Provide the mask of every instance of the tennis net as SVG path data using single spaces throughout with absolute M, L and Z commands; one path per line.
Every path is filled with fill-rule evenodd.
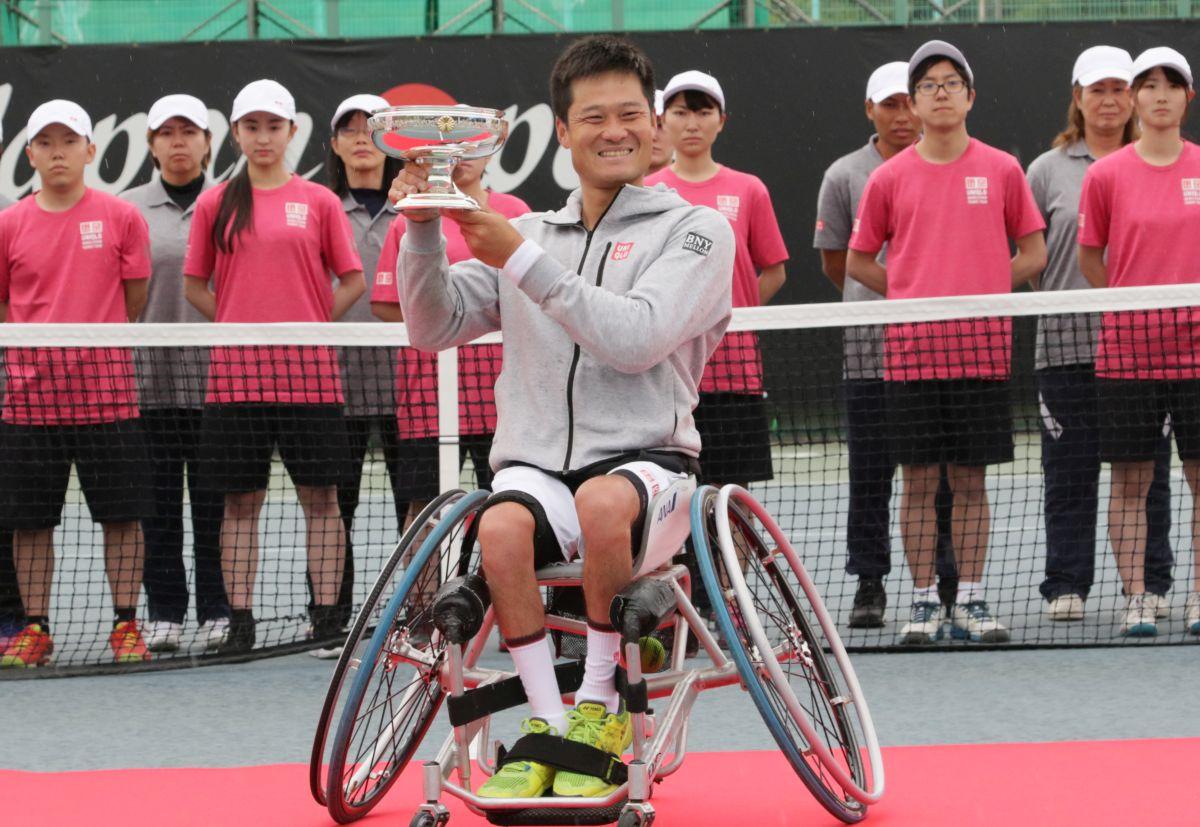
M 1200 409 L 1190 382 L 1200 286 L 757 308 L 737 311 L 730 332 L 710 363 L 698 420 L 711 441 L 701 461 L 705 478 L 748 483 L 792 538 L 853 650 L 911 646 L 914 603 L 985 603 L 1007 635 L 984 634 L 938 609 L 925 618 L 930 646 L 1075 646 L 1194 641 L 1184 605 L 1194 588 L 1191 494 L 1169 434 L 1186 442 Z M 486 456 L 496 417 L 491 389 L 503 358 L 498 338 L 434 356 L 410 349 L 401 325 L 0 325 L 6 364 L 0 505 L 0 631 L 11 637 L 30 614 L 46 618 L 55 648 L 41 674 L 182 665 L 314 648 L 340 629 L 361 603 L 411 513 L 448 486 L 488 486 Z M 113 618 L 133 604 L 148 643 L 167 639 L 167 649 L 114 666 Z M 1123 582 L 1164 598 L 1143 600 L 1158 634 L 1129 635 Z M 866 625 L 854 602 L 863 578 L 881 581 L 887 607 Z M 1115 467 L 1101 460 L 1101 450 L 1122 452 L 1119 506 L 1143 497 L 1140 515 L 1110 504 Z M 232 613 L 242 645 L 209 653 L 210 638 Z M 1076 594 L 1080 607 L 1057 604 L 1061 619 L 1052 619 L 1050 598 Z M 1119 572 L 1109 535 L 1124 543 Z M 253 613 L 253 636 L 245 637 L 245 613 Z M 1095 378 L 1098 337 L 1104 376 Z M 182 626 L 173 645 L 168 623 Z M 0 678 L 29 671 L 3 668 Z

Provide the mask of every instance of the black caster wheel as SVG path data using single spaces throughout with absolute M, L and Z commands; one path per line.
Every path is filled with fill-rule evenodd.
M 653 816 L 644 814 L 638 811 L 630 810 L 622 813 L 617 823 L 617 827 L 649 827 L 653 822 Z
M 443 827 L 448 822 L 448 818 L 440 818 L 429 813 L 423 811 L 415 814 L 411 820 L 409 827 Z

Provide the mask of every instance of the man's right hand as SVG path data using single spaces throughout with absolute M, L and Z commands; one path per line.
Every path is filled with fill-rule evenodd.
M 409 195 L 427 191 L 429 187 L 428 183 L 429 169 L 414 156 L 407 159 L 401 171 L 394 180 L 389 191 L 389 200 L 394 204 Z M 406 209 L 402 214 L 409 220 L 420 223 L 427 222 L 437 217 L 440 212 L 436 209 L 420 209 L 416 210 Z

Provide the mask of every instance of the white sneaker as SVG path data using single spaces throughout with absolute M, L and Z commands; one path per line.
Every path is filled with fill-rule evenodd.
M 182 624 L 166 621 L 149 621 L 144 624 L 142 629 L 144 641 L 148 650 L 157 653 L 177 652 L 180 648 L 182 635 Z
M 343 645 L 334 645 L 336 646 L 325 647 L 311 650 L 307 653 L 312 657 L 323 660 L 336 659 L 341 656 L 343 649 Z
M 929 645 L 942 638 L 943 634 L 943 612 L 941 604 L 936 602 L 913 602 L 910 612 L 910 619 L 902 628 L 900 634 L 900 643 L 906 645 Z
M 981 600 L 974 600 L 964 604 L 957 602 L 951 610 L 951 634 L 953 638 L 985 643 L 1003 643 L 1008 641 L 1010 637 L 1009 630 L 993 617 L 986 602 Z
M 1148 604 L 1143 594 L 1127 595 L 1123 619 L 1120 629 L 1122 635 L 1133 637 L 1154 637 L 1157 633 L 1157 625 L 1154 611 Z
M 1153 612 L 1156 619 L 1165 619 L 1170 617 L 1170 602 L 1167 595 L 1159 595 L 1148 592 L 1144 596 L 1144 603 L 1147 609 Z
M 230 624 L 230 618 L 221 617 L 204 624 L 201 628 L 201 636 L 204 641 L 206 651 L 215 651 L 224 645 L 229 638 Z
M 1200 636 L 1200 592 L 1194 592 L 1188 595 L 1185 611 L 1185 623 L 1187 630 L 1190 634 Z
M 1079 594 L 1067 593 L 1058 596 L 1049 602 L 1045 611 L 1046 616 L 1052 621 L 1059 622 L 1071 622 L 1084 620 L 1084 599 Z

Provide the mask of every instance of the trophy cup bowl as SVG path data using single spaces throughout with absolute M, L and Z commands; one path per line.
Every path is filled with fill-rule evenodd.
M 509 125 L 501 110 L 462 106 L 401 106 L 377 111 L 369 117 L 368 126 L 373 142 L 386 155 L 430 167 L 428 192 L 409 194 L 395 205 L 401 210 L 445 208 L 475 210 L 480 208 L 473 198 L 462 193 L 452 181 L 453 168 L 460 161 L 489 157 L 498 151 L 507 139 Z M 389 134 L 398 136 L 414 146 L 399 149 L 385 140 Z

